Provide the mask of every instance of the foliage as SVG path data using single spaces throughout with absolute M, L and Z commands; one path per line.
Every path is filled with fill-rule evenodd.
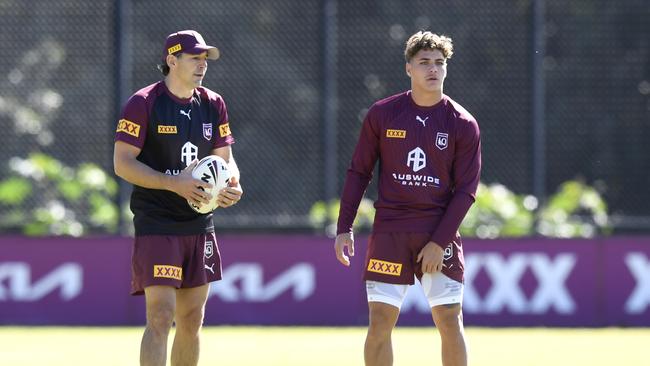
M 24 201 L 26 197 L 30 195 L 32 191 L 32 186 L 29 180 L 19 177 L 11 177 L 0 182 L 0 202 L 4 202 L 5 204 L 14 206 L 18 205 Z
M 501 184 L 479 185 L 475 203 L 468 212 L 460 228 L 461 235 L 482 238 L 541 236 L 566 238 L 575 237 L 591 237 L 610 234 L 611 228 L 608 223 L 607 205 L 595 189 L 579 181 L 569 181 L 562 184 L 557 191 L 540 208 L 538 199 L 531 195 L 517 195 Z M 326 232 L 332 235 L 338 214 L 340 202 L 336 200 L 327 205 L 322 201 L 316 202 L 312 207 L 310 213 L 310 222 L 316 228 L 326 227 Z M 355 230 L 367 231 L 371 228 L 374 217 L 374 209 L 371 201 L 363 198 L 354 224 Z
M 611 233 L 611 228 L 608 223 L 607 206 L 599 193 L 593 188 L 579 181 L 568 181 L 560 185 L 556 193 L 549 197 L 540 208 L 536 197 L 528 195 L 516 195 L 500 184 L 480 185 L 476 201 L 466 217 L 461 228 L 461 234 L 483 238 L 510 237 L 530 236 L 537 235 L 562 238 L 581 237 L 587 238 Z
M 0 228 L 4 231 L 20 231 L 25 234 L 34 236 L 47 235 L 67 235 L 78 236 L 95 231 L 116 233 L 120 213 L 114 201 L 118 187 L 116 181 L 95 164 L 83 163 L 74 169 L 49 156 L 41 153 L 32 153 L 25 159 L 16 156 L 9 160 L 10 177 L 0 181 Z
M 309 215 L 309 220 L 313 227 L 318 228 L 325 228 L 326 233 L 331 236 L 336 235 L 336 221 L 338 217 L 340 204 L 340 200 L 332 200 L 328 206 L 324 201 L 319 201 L 312 205 Z M 363 198 L 360 203 L 357 215 L 354 222 L 354 226 L 355 230 L 366 231 L 370 230 L 373 224 L 375 211 L 373 203 L 370 199 Z
M 601 196 L 594 188 L 577 181 L 569 181 L 561 185 L 557 193 L 552 196 L 540 212 L 537 228 L 538 233 L 545 236 L 558 237 L 592 237 L 598 234 L 609 234 L 612 230 L 608 222 L 607 206 Z
M 460 229 L 461 235 L 483 238 L 510 237 L 520 237 L 533 235 L 534 211 L 537 207 L 537 199 L 532 196 L 522 196 L 514 194 L 501 184 L 485 185 L 480 183 L 475 202 L 468 212 Z

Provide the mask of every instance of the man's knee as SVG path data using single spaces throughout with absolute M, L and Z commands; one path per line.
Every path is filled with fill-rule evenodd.
M 369 335 L 374 336 L 385 336 L 390 334 L 396 323 L 399 313 L 399 309 L 387 304 L 375 302 L 369 303 L 370 310 L 369 319 Z
M 203 306 L 197 306 L 182 312 L 177 312 L 176 317 L 176 326 L 177 330 L 185 331 L 190 332 L 197 332 L 201 327 L 203 323 L 204 315 L 204 310 Z
M 147 309 L 147 326 L 151 329 L 156 332 L 165 334 L 169 332 L 174 318 L 174 309 L 173 305 L 164 303 L 160 303 L 155 306 L 152 306 Z
M 442 334 L 453 334 L 461 331 L 463 327 L 462 313 L 460 304 L 451 304 L 447 305 L 435 306 L 432 310 L 433 319 L 437 327 Z

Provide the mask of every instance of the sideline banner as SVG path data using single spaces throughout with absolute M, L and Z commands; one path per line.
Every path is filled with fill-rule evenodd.
M 480 240 L 464 239 L 466 265 L 464 311 L 465 325 L 500 326 L 650 326 L 650 237 L 619 237 L 588 240 L 525 239 Z M 319 325 L 367 325 L 367 304 L 362 275 L 367 237 L 356 238 L 356 255 L 348 269 L 335 260 L 332 239 L 307 235 L 218 235 L 218 244 L 223 260 L 224 279 L 212 286 L 206 310 L 206 324 Z M 144 297 L 129 297 L 131 238 L 30 238 L 9 236 L 0 238 L 0 325 L 144 325 Z M 418 284 L 410 289 L 402 308 L 399 325 L 430 325 L 432 321 L 427 303 Z

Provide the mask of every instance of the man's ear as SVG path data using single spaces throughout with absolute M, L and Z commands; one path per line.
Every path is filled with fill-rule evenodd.
M 166 62 L 169 67 L 176 64 L 177 59 L 175 55 L 170 54 L 166 56 Z
M 405 69 L 406 73 L 410 78 L 411 74 L 410 76 L 410 70 L 411 66 L 408 62 L 405 65 Z

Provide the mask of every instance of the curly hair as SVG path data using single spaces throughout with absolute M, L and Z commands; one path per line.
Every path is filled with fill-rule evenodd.
M 437 49 L 441 51 L 445 59 L 450 59 L 453 54 L 453 48 L 452 39 L 444 35 L 438 35 L 428 31 L 420 31 L 412 35 L 408 40 L 407 39 L 404 55 L 406 62 L 409 62 L 421 49 L 429 50 L 433 50 Z
M 166 64 L 161 64 L 157 65 L 157 69 L 164 75 L 162 76 L 166 76 L 168 75 L 170 71 L 170 67 L 165 63 Z

